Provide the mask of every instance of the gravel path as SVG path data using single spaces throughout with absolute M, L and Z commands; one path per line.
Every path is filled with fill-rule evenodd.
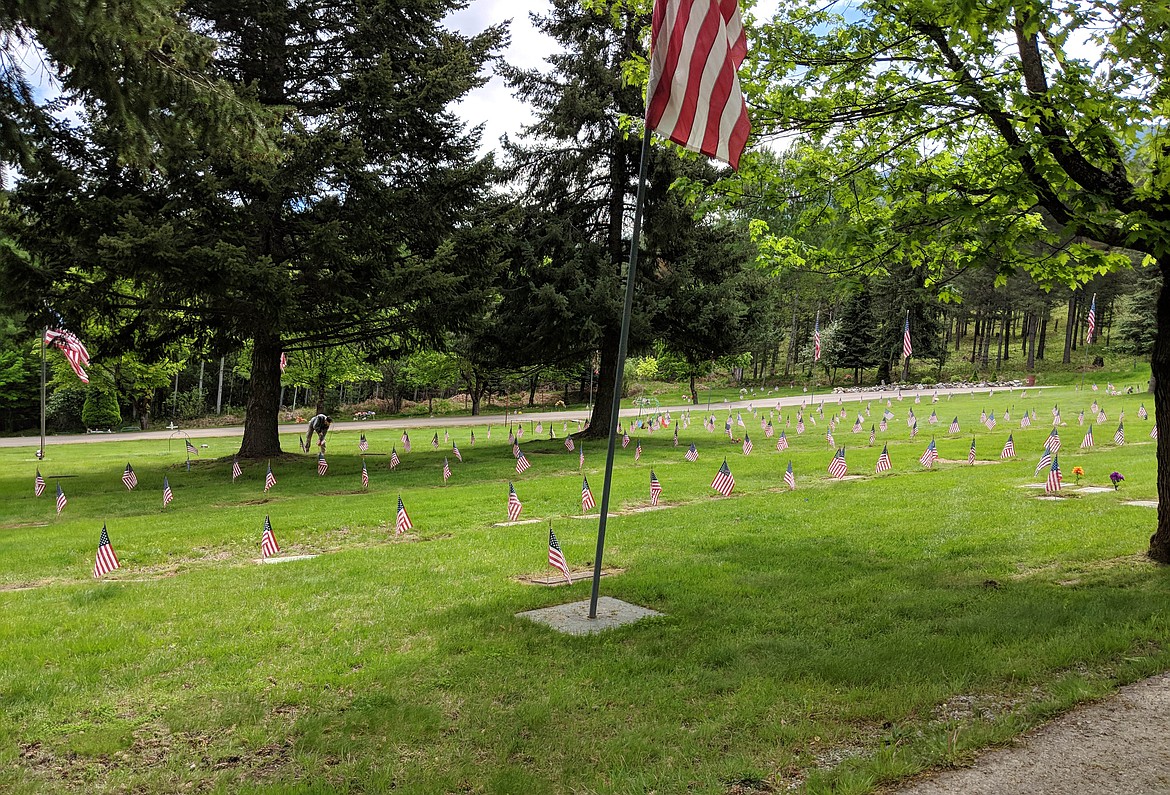
M 1170 672 L 1122 688 L 1118 694 L 1102 702 L 1077 709 L 1023 736 L 1014 747 L 987 752 L 969 768 L 945 772 L 895 791 L 897 795 L 1161 795 L 1170 794 Z

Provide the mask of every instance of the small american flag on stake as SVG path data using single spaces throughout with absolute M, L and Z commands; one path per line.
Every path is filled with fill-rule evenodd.
M 59 482 L 57 484 L 56 507 L 56 512 L 58 516 L 60 515 L 67 504 L 67 499 Z
M 837 450 L 828 467 L 828 471 L 831 476 L 835 478 L 843 478 L 847 472 L 847 467 L 844 447 L 837 449 Z
M 168 478 L 164 476 L 163 495 L 162 499 L 163 503 L 163 507 L 166 507 L 169 503 L 173 501 L 174 496 L 170 486 Z
M 1061 491 L 1061 483 L 1062 477 L 1058 462 L 1058 457 L 1053 456 L 1052 461 L 1047 480 L 1045 489 L 1047 493 L 1054 493 Z
M 395 448 L 392 447 L 392 452 L 390 457 L 389 466 L 391 470 L 395 469 L 399 464 L 400 460 Z
M 743 454 L 746 456 L 750 454 L 753 449 L 753 444 L 748 434 L 745 433 L 745 438 L 742 447 Z
M 891 470 L 892 466 L 890 457 L 888 451 L 888 445 L 883 445 L 883 449 L 877 461 L 874 472 L 879 473 Z
M 934 439 L 932 438 L 926 449 L 920 459 L 920 464 L 927 468 L 932 468 L 934 462 L 938 460 L 939 456 Z
M 549 534 L 548 563 L 562 572 L 571 586 L 572 580 L 569 568 L 557 538 L 554 532 L 550 521 Z
M 460 463 L 462 463 L 462 457 L 456 443 L 452 443 L 452 448 L 453 454 Z
M 957 416 L 956 416 L 950 425 L 949 430 L 949 434 L 957 434 L 961 432 Z
M 595 507 L 595 502 L 588 483 L 587 477 L 584 477 L 581 496 L 582 502 L 582 513 L 587 512 Z
M 1090 425 L 1087 431 L 1080 446 L 1082 449 L 1091 448 L 1094 446 L 1094 441 L 1092 427 Z
M 795 489 L 795 481 L 793 468 L 791 460 L 789 460 L 786 471 L 784 475 L 784 481 L 791 491 Z
M 509 492 L 507 502 L 507 511 L 508 521 L 516 521 L 520 515 L 523 507 L 514 488 L 513 484 L 509 481 Z
M 319 452 L 317 471 L 319 476 L 324 476 L 328 470 L 328 464 L 322 452 Z
M 190 439 L 186 439 L 185 441 L 187 453 L 191 454 L 198 455 L 198 451 L 193 444 Z
M 1125 445 L 1125 434 L 1124 430 L 1123 423 L 1119 423 L 1119 425 L 1114 438 L 1114 443 L 1117 445 Z
M 635 462 L 639 461 L 642 455 L 642 448 L 640 441 L 636 444 L 635 453 Z
M 693 462 L 697 461 L 698 455 L 697 446 L 692 442 L 684 456 L 687 461 Z
M 120 568 L 120 564 L 112 547 L 106 526 L 103 524 L 98 546 L 93 574 L 94 578 L 100 578 L 105 574 Z
M 443 482 L 445 483 L 451 477 L 452 473 L 450 468 L 449 463 L 447 458 L 445 458 L 443 468 Z
M 267 558 L 279 554 L 280 550 L 270 521 L 270 517 L 266 514 L 263 526 L 261 550 L 263 558 Z
M 787 449 L 789 445 L 785 432 L 781 431 L 780 435 L 777 440 L 776 447 L 777 451 L 782 451 Z
M 239 463 L 238 458 L 233 458 L 233 462 L 231 475 L 233 482 L 242 475 L 242 470 Z
M 1009 436 L 1001 452 L 1001 459 L 1014 458 L 1015 456 L 1013 436 L 1009 433 Z
M 267 468 L 266 478 L 265 476 L 264 492 L 266 493 L 276 485 L 276 479 L 272 471 L 270 462 Z
M 573 439 L 571 436 L 566 436 L 564 443 L 566 449 L 570 452 L 574 451 L 575 447 Z
M 133 490 L 137 485 L 138 481 L 135 473 L 130 463 L 128 463 L 122 475 L 122 481 L 128 490 Z
M 530 468 L 532 466 L 522 452 L 517 456 L 515 468 L 517 474 L 521 474 Z
M 400 535 L 413 528 L 413 525 L 405 508 L 401 497 L 399 494 L 397 508 L 396 531 L 396 535 Z
M 968 465 L 974 465 L 976 458 L 976 441 L 973 435 L 969 450 L 968 459 Z
M 367 452 L 369 448 L 368 442 L 364 434 L 361 434 L 359 442 L 359 450 L 362 452 Z
M 662 492 L 662 487 L 653 470 L 650 471 L 650 504 L 653 506 L 657 506 Z
M 711 487 L 726 497 L 730 495 L 734 487 L 735 482 L 725 458 L 713 481 Z
M 369 481 L 368 471 L 365 460 L 363 459 L 362 463 L 361 480 L 363 489 L 368 489 Z
M 41 496 L 45 490 L 47 484 L 37 468 L 34 483 L 34 496 L 37 497 Z

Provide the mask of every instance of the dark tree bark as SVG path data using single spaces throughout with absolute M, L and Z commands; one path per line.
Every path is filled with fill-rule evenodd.
M 1028 372 L 1035 372 L 1035 367 L 1037 344 L 1037 333 L 1039 325 L 1039 318 L 1034 314 L 1029 317 L 1029 326 L 1027 334 L 1027 363 L 1026 368 Z
M 252 421 L 245 423 L 245 431 L 238 455 L 245 458 L 263 458 L 281 455 L 281 450 L 278 429 L 278 405 L 280 390 L 280 369 L 279 362 L 282 345 L 279 337 L 271 333 L 263 335 L 257 334 L 254 340 L 251 368 L 251 385 L 246 409 L 247 415 Z
M 1047 312 L 1040 319 L 1039 341 L 1037 347 L 1036 359 L 1042 361 L 1045 357 L 1046 336 L 1048 319 Z
M 1158 502 L 1156 531 L 1150 540 L 1149 557 L 1160 563 L 1170 564 L 1170 255 L 1163 255 L 1158 262 L 1163 276 L 1163 285 L 1160 291 L 1157 304 L 1157 320 L 1158 330 L 1151 361 L 1156 426 L 1158 430 L 1158 438 L 1156 442 L 1157 460 L 1157 486 Z
M 1062 363 L 1067 364 L 1071 363 L 1071 353 L 1074 349 L 1074 321 L 1077 304 L 1077 296 L 1074 292 L 1068 303 L 1065 338 L 1063 358 Z

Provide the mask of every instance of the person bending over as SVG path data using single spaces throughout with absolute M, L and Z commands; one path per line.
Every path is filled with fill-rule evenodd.
M 329 416 L 322 414 L 318 414 L 309 420 L 307 432 L 302 447 L 305 452 L 309 452 L 312 435 L 316 432 L 318 439 L 317 445 L 323 453 L 325 446 L 325 437 L 331 426 L 332 420 Z

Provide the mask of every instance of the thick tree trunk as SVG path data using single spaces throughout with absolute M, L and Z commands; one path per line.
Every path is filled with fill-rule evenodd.
M 280 378 L 279 360 L 281 349 L 281 342 L 279 336 L 267 333 L 254 337 L 249 395 L 247 401 L 243 440 L 238 455 L 245 458 L 263 458 L 281 455 L 281 450 L 278 429 Z
M 970 361 L 973 365 L 977 359 L 981 325 L 982 321 L 981 314 L 977 314 L 975 318 L 974 326 L 972 335 L 973 339 L 972 350 L 970 358 Z
M 1045 357 L 1046 337 L 1048 318 L 1047 311 L 1040 319 L 1039 338 L 1037 348 L 1036 359 L 1042 361 Z
M 1026 368 L 1028 372 L 1035 372 L 1035 366 L 1037 343 L 1037 334 L 1039 323 L 1039 319 L 1036 315 L 1032 314 L 1029 318 L 1027 334 L 1027 342 L 1028 346 L 1027 355 L 1027 363 Z
M 697 396 L 695 378 L 694 374 L 692 373 L 689 379 L 690 391 L 692 406 L 696 406 L 698 401 Z
M 1170 564 L 1170 255 L 1164 255 L 1158 263 L 1163 276 L 1163 285 L 1160 291 L 1157 304 L 1157 334 L 1151 359 L 1152 378 L 1154 386 L 1155 421 L 1158 431 L 1157 448 L 1157 486 L 1158 502 L 1156 531 L 1150 540 L 1149 558 L 1164 564 Z
M 610 416 L 613 402 L 618 350 L 620 333 L 620 328 L 611 328 L 606 331 L 601 341 L 599 373 L 594 405 L 587 430 L 582 434 L 584 438 L 601 439 L 608 439 Z

